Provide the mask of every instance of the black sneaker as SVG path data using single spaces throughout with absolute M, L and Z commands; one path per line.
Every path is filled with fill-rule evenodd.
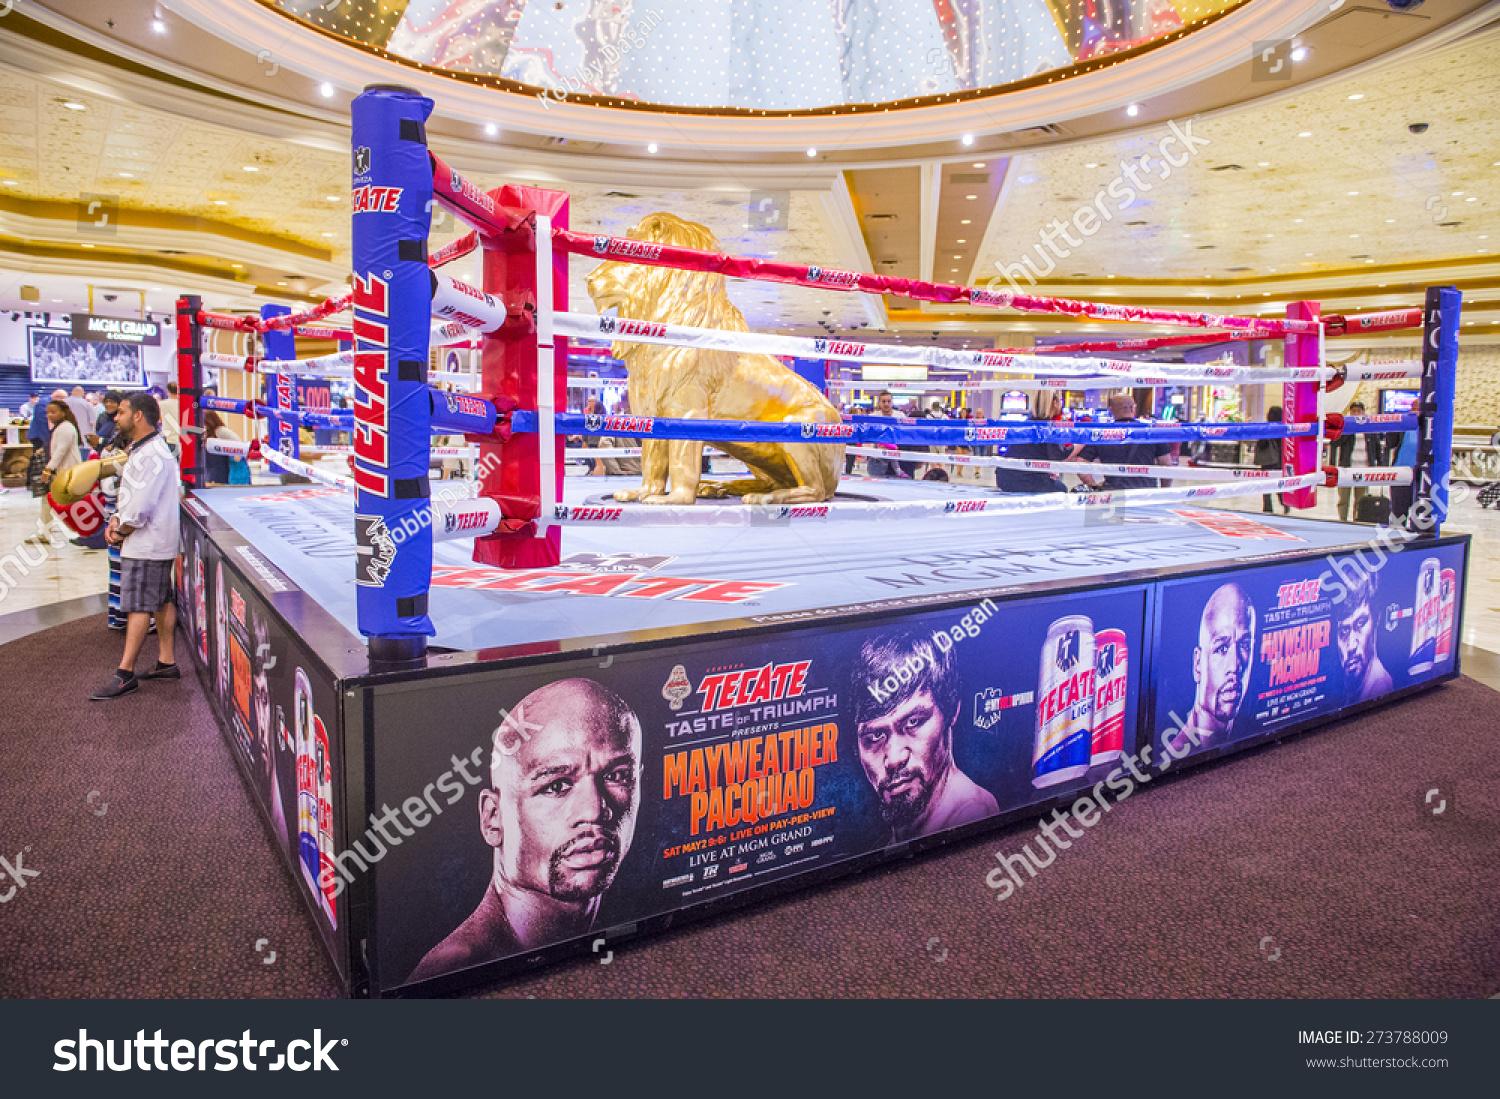
M 134 693 L 139 690 L 139 680 L 133 673 L 127 678 L 123 678 L 117 673 L 115 677 L 110 680 L 108 684 L 90 696 L 91 700 L 107 700 L 117 698 L 127 694 Z
M 174 680 L 182 678 L 180 668 L 175 664 L 162 664 L 159 660 L 153 669 L 139 676 L 140 679 L 155 680 Z

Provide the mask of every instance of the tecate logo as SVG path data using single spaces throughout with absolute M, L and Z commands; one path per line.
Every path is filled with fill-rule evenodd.
M 1398 474 L 1392 472 L 1372 472 L 1363 474 L 1362 479 L 1367 483 L 1395 483 Z
M 807 279 L 811 282 L 832 286 L 854 286 L 858 284 L 859 277 L 856 273 L 847 271 L 827 269 L 816 266 L 807 268 Z
M 388 365 L 388 284 L 372 272 L 367 276 L 355 274 L 353 297 L 354 317 L 352 328 L 359 349 L 352 356 L 355 387 L 354 430 L 354 479 L 359 490 L 385 497 L 389 497 L 388 452 L 389 414 Z
M 495 206 L 491 196 L 464 178 L 456 171 L 450 169 L 450 185 L 452 189 L 491 215 L 495 213 Z
M 822 354 L 847 357 L 865 357 L 867 350 L 866 344 L 818 338 L 814 340 L 814 349 L 816 354 Z
M 444 523 L 445 531 L 450 532 L 481 528 L 485 525 L 487 517 L 485 513 L 477 511 L 469 512 L 449 513 L 444 516 Z
M 789 518 L 820 518 L 827 517 L 830 513 L 830 508 L 826 505 L 820 506 L 792 506 L 786 509 L 786 513 Z
M 399 187 L 372 186 L 356 187 L 351 193 L 352 212 L 356 214 L 368 212 L 393 213 L 397 212 L 400 197 L 404 189 Z
M 1122 428 L 1099 428 L 1091 430 L 1090 438 L 1095 441 L 1114 441 L 1125 440 L 1128 436 L 1128 432 Z
M 975 352 L 972 357 L 973 364 L 999 367 L 1011 367 L 1015 361 L 1014 356 L 995 352 Z
M 650 417 L 633 417 L 611 416 L 604 418 L 603 427 L 608 430 L 627 432 L 652 432 L 654 425 L 654 419 Z
M 968 513 L 985 511 L 987 501 L 984 500 L 963 500 L 959 501 L 947 501 L 944 509 L 945 513 Z
M 1122 307 L 1105 304 L 1094 304 L 1090 310 L 1090 315 L 1099 318 L 1127 319 L 1134 314 L 1134 310 Z
M 801 435 L 805 438 L 853 438 L 855 434 L 855 424 L 846 424 L 804 423 L 801 427 Z
M 1206 427 L 1201 430 L 1204 437 L 1217 437 L 1229 435 L 1229 427 Z
M 558 509 L 571 513 L 559 516 L 561 518 L 570 518 L 575 521 L 617 521 L 623 516 L 623 509 L 618 508 L 588 507 L 575 506 L 575 507 Z
M 632 335 L 654 337 L 663 337 L 668 333 L 666 324 L 633 320 L 616 320 L 615 331 L 620 335 Z
M 618 238 L 602 237 L 594 237 L 594 249 L 598 255 L 617 255 L 631 258 L 648 259 L 659 259 L 663 252 L 663 245 Z
M 1008 429 L 1003 427 L 976 427 L 972 429 L 973 433 L 971 441 L 988 441 L 1003 440 L 1007 437 Z M 966 439 L 970 439 L 968 428 L 965 433 Z
M 1013 300 L 1013 296 L 1007 292 L 999 292 L 976 288 L 970 290 L 970 301 L 974 304 L 1003 307 L 1007 305 Z

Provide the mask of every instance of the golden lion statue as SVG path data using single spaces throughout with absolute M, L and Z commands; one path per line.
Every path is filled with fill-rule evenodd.
M 817 389 L 769 355 L 619 342 L 610 351 L 628 366 L 627 390 L 632 415 L 668 418 L 692 418 L 823 424 L 841 423 L 840 413 Z M 843 444 L 711 442 L 644 439 L 641 487 L 616 492 L 614 499 L 652 504 L 691 504 L 698 497 L 742 497 L 745 504 L 792 504 L 824 501 L 834 497 L 844 457 Z M 619 318 L 748 332 L 744 318 L 727 296 L 725 276 L 612 261 L 602 263 L 586 279 L 590 295 L 601 312 L 617 306 Z M 631 239 L 717 252 L 719 245 L 710 229 L 663 212 L 647 215 L 627 234 Z M 701 481 L 701 457 L 707 445 L 747 464 L 754 479 L 719 482 Z

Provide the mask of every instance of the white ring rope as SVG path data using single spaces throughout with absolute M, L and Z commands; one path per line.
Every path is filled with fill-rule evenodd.
M 847 361 L 938 366 L 973 371 L 1079 377 L 1102 375 L 1117 376 L 1124 382 L 1192 384 L 1319 382 L 1332 378 L 1337 372 L 1327 367 L 1268 368 L 1167 363 L 1159 364 L 1096 358 L 1063 359 L 1050 356 L 992 351 L 960 351 L 947 348 L 864 343 L 712 329 L 558 311 L 552 316 L 557 334 L 573 337 L 756 353 Z

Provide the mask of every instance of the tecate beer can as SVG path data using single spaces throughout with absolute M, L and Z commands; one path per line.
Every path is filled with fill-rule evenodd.
M 321 719 L 314 715 L 318 827 L 320 903 L 333 928 L 337 928 L 335 881 L 333 822 L 331 754 L 329 750 L 326 729 Z
M 1041 654 L 1038 686 L 1037 721 L 1033 760 L 1033 786 L 1042 788 L 1078 778 L 1087 772 L 1091 754 L 1091 735 L 1095 696 L 1095 647 L 1092 620 L 1084 616 L 1074 615 L 1058 619 L 1049 627 Z
M 200 661 L 207 667 L 209 659 L 204 567 L 201 555 L 195 546 L 193 557 L 194 563 L 193 594 L 194 615 L 196 622 Z
M 299 862 L 304 880 L 315 899 L 321 895 L 319 883 L 320 869 L 318 826 L 318 797 L 311 686 L 306 673 L 299 667 L 295 674 L 294 703 L 294 723 L 295 727 Z
M 1456 591 L 1456 572 L 1451 569 L 1441 569 L 1439 585 L 1440 595 L 1439 628 L 1436 648 L 1435 661 L 1439 663 L 1447 661 L 1452 654 Z
M 1095 688 L 1090 767 L 1120 758 L 1123 752 L 1128 673 L 1128 649 L 1123 631 L 1107 628 L 1095 634 Z
M 1432 669 L 1437 647 L 1441 606 L 1441 594 L 1439 588 L 1440 571 L 1438 559 L 1430 557 L 1421 562 L 1418 575 L 1413 619 L 1410 673 L 1414 675 Z

